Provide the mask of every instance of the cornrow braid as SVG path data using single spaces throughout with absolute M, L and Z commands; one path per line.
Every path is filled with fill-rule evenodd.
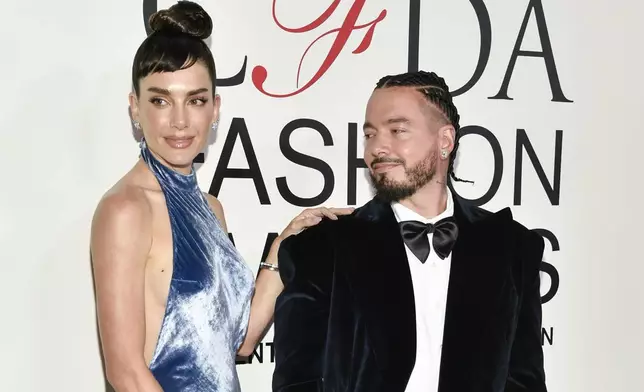
M 413 87 L 423 94 L 429 102 L 433 104 L 441 113 L 446 121 L 452 125 L 455 130 L 455 136 L 454 147 L 450 157 L 448 169 L 448 174 L 455 181 L 474 183 L 471 181 L 463 180 L 457 177 L 454 173 L 454 164 L 461 134 L 459 122 L 460 118 L 458 111 L 454 104 L 449 88 L 443 78 L 433 72 L 419 71 L 393 75 L 388 75 L 381 78 L 376 85 L 376 89 L 395 87 Z

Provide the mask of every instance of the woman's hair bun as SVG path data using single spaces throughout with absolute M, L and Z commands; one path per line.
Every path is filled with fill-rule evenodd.
M 167 9 L 159 10 L 150 17 L 149 23 L 151 28 L 154 32 L 169 33 L 183 33 L 201 39 L 207 39 L 212 33 L 213 25 L 212 20 L 208 13 L 198 4 L 190 1 L 180 1 Z

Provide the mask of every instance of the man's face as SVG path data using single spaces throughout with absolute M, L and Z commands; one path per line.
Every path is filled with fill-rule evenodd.
M 375 90 L 367 105 L 364 129 L 365 140 L 364 159 L 369 169 L 373 185 L 380 196 L 388 200 L 395 201 L 409 197 L 434 179 L 438 171 L 446 170 L 447 159 L 439 159 L 441 150 L 446 148 L 449 154 L 453 145 L 449 141 L 444 128 L 447 123 L 437 109 L 432 106 L 421 93 L 410 87 L 392 87 Z

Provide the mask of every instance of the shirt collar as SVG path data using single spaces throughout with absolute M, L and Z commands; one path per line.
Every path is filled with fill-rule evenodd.
M 452 193 L 448 187 L 446 187 L 447 197 L 447 205 L 445 210 L 438 215 L 432 218 L 428 219 L 398 202 L 392 202 L 391 205 L 395 216 L 398 222 L 410 220 L 414 220 L 419 221 L 423 223 L 431 223 L 433 224 L 446 217 L 453 216 L 454 212 L 454 206 Z

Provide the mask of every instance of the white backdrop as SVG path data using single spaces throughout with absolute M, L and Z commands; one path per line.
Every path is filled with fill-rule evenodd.
M 483 207 L 495 210 L 511 204 L 516 218 L 531 228 L 545 229 L 555 234 L 560 250 L 548 252 L 543 278 L 544 314 L 546 372 L 550 391 L 643 391 L 644 309 L 640 281 L 644 271 L 639 245 L 642 230 L 641 183 L 643 56 L 640 48 L 644 30 L 639 18 L 644 8 L 639 2 L 530 0 L 425 0 L 420 10 L 418 63 L 420 67 L 443 75 L 453 90 L 461 87 L 474 75 L 482 41 L 477 14 L 489 24 L 489 58 L 475 84 L 455 99 L 467 130 L 488 129 L 498 141 L 503 160 L 499 187 Z M 143 8 L 152 9 L 156 3 L 127 0 L 61 2 L 40 0 L 29 2 L 4 2 L 0 27 L 2 89 L 0 99 L 2 189 L 0 203 L 1 262 L 0 391 L 101 391 L 105 390 L 97 339 L 92 279 L 88 248 L 90 220 L 98 199 L 137 159 L 138 147 L 131 134 L 127 110 L 131 62 L 136 49 L 145 36 Z M 212 45 L 221 79 L 238 74 L 247 55 L 243 84 L 219 88 L 223 103 L 220 128 L 197 175 L 204 191 L 209 191 L 234 117 L 244 121 L 270 202 L 262 205 L 252 178 L 224 178 L 218 193 L 237 246 L 253 269 L 258 266 L 268 233 L 280 231 L 302 207 L 290 204 L 280 193 L 275 179 L 285 176 L 290 192 L 304 199 L 320 195 L 325 181 L 320 171 L 291 162 L 280 149 L 280 133 L 289 122 L 303 118 L 319 121 L 328 129 L 333 143 L 325 143 L 319 132 L 309 128 L 296 129 L 289 140 L 293 149 L 324 161 L 332 170 L 334 182 L 329 199 L 316 200 L 328 206 L 348 205 L 349 157 L 361 157 L 361 137 L 355 151 L 349 151 L 350 123 L 362 124 L 366 99 L 382 75 L 406 71 L 409 66 L 410 6 L 420 1 L 344 0 L 321 26 L 298 34 L 281 29 L 271 15 L 272 0 L 200 1 L 213 16 L 215 27 Z M 265 66 L 268 74 L 264 87 L 271 94 L 288 94 L 297 90 L 297 66 L 306 49 L 317 37 L 340 26 L 363 3 L 357 24 L 372 22 L 385 9 L 387 14 L 375 26 L 371 42 L 354 55 L 368 29 L 355 30 L 321 78 L 303 91 L 285 98 L 270 97 L 257 89 L 252 76 L 256 66 Z M 457 184 L 457 191 L 467 198 L 483 197 L 493 182 L 495 159 L 487 139 L 472 134 L 463 138 L 456 174 L 477 184 Z M 554 65 L 549 78 L 543 57 L 518 56 L 506 93 L 512 100 L 492 99 L 501 89 L 529 4 L 543 9 Z M 251 364 L 238 365 L 244 391 L 270 391 L 272 330 L 265 338 Z M 282 25 L 293 28 L 308 25 L 328 8 L 332 1 L 277 0 L 276 17 Z M 338 34 L 332 32 L 313 45 L 304 58 L 299 86 L 305 86 L 322 65 Z M 545 32 L 532 10 L 519 49 L 541 52 Z M 516 149 L 524 134 L 542 167 L 547 187 L 554 187 L 550 199 L 525 148 Z M 371 197 L 363 169 L 356 170 L 357 206 Z M 228 168 L 250 167 L 238 137 Z M 515 177 L 517 150 L 522 156 L 523 167 Z M 569 102 L 553 96 L 551 80 Z M 521 201 L 515 204 L 517 177 L 521 179 Z M 158 8 L 168 8 L 173 1 L 158 1 Z M 559 130 L 562 143 L 558 154 L 556 140 Z

